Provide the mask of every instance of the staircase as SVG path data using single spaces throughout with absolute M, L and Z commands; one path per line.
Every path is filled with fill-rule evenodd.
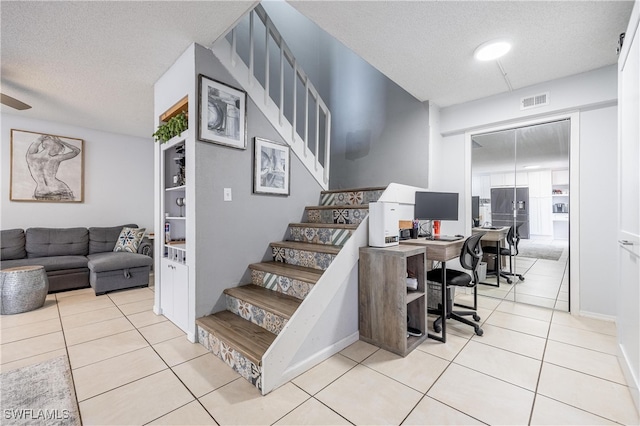
M 342 250 L 360 225 L 367 226 L 368 202 L 376 201 L 382 194 L 385 188 L 367 188 L 352 190 L 322 191 L 319 206 L 307 207 L 304 215 L 306 222 L 289 224 L 287 240 L 270 244 L 273 257 L 273 261 L 250 264 L 251 282 L 224 291 L 228 309 L 196 320 L 199 342 L 265 394 L 270 391 L 273 385 L 263 386 L 264 374 L 279 376 L 280 371 L 263 371 L 265 354 L 279 345 L 287 345 L 286 340 L 279 343 L 291 324 L 298 318 L 305 318 L 301 314 L 294 317 L 296 313 L 304 310 L 301 306 L 304 300 L 306 307 L 328 302 L 319 287 L 335 285 L 335 280 L 323 280 L 332 268 L 343 262 L 336 262 L 341 256 L 351 258 L 347 262 L 357 262 L 356 247 L 350 247 L 350 254 Z M 313 325 L 299 319 L 296 332 Z M 278 383 L 277 376 L 272 383 Z

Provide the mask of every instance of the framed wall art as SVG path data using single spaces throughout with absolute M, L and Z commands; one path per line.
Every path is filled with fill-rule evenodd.
M 84 175 L 84 141 L 80 139 L 28 131 L 11 129 L 11 165 L 10 188 L 10 201 L 62 202 L 82 202 L 84 193 L 83 179 Z
M 200 74 L 199 79 L 199 140 L 219 144 L 239 149 L 246 149 L 246 104 L 247 96 L 245 92 L 204 76 Z
M 264 139 L 256 137 L 254 144 L 254 193 L 280 195 L 290 195 L 290 150 L 289 146 Z

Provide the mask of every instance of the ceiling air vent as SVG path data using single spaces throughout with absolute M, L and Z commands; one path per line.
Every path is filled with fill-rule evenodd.
M 539 94 L 528 97 L 521 98 L 521 102 L 520 109 L 523 110 L 534 108 L 546 105 L 548 105 L 549 101 L 549 92 L 545 93 Z

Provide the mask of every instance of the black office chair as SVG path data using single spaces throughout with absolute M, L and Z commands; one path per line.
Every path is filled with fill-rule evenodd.
M 484 247 L 484 252 L 495 256 L 495 267 L 494 271 L 497 271 L 497 267 L 500 260 L 500 256 L 507 256 L 509 257 L 509 271 L 500 271 L 500 276 L 506 279 L 508 284 L 512 284 L 512 280 L 511 277 L 518 277 L 519 280 L 524 281 L 524 276 L 520 274 L 515 273 L 513 269 L 513 258 L 519 254 L 518 245 L 520 240 L 519 229 L 524 223 L 519 223 L 521 224 L 512 225 L 507 233 L 506 240 L 508 247 L 500 247 L 500 255 L 499 257 L 496 253 L 497 248 L 494 246 L 488 246 Z
M 443 285 L 446 289 L 447 310 L 446 319 L 454 319 L 468 325 L 474 327 L 475 332 L 478 336 L 482 336 L 483 332 L 479 325 L 474 323 L 463 316 L 472 316 L 476 322 L 481 319 L 475 311 L 453 311 L 453 303 L 454 291 L 451 287 L 456 286 L 474 288 L 479 281 L 478 274 L 478 268 L 483 254 L 480 241 L 485 232 L 480 232 L 466 239 L 462 248 L 459 259 L 462 267 L 467 270 L 472 271 L 472 276 L 465 272 L 446 268 L 446 285 Z M 442 283 L 442 268 L 438 268 L 427 272 L 427 280 Z M 441 316 L 434 321 L 433 327 L 435 332 L 440 332 L 443 318 Z

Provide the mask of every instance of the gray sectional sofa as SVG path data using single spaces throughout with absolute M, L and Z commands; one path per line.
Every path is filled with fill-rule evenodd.
M 49 279 L 49 293 L 91 286 L 97 295 L 110 291 L 148 285 L 150 269 L 153 262 L 152 255 L 153 250 L 150 241 L 144 239 L 138 249 L 138 253 L 120 252 L 113 251 L 121 231 L 123 227 L 138 228 L 135 224 L 112 227 L 70 228 L 29 228 L 25 231 L 21 229 L 2 230 L 0 238 L 1 250 L 0 267 L 3 269 L 13 267 L 31 265 L 43 265 Z

